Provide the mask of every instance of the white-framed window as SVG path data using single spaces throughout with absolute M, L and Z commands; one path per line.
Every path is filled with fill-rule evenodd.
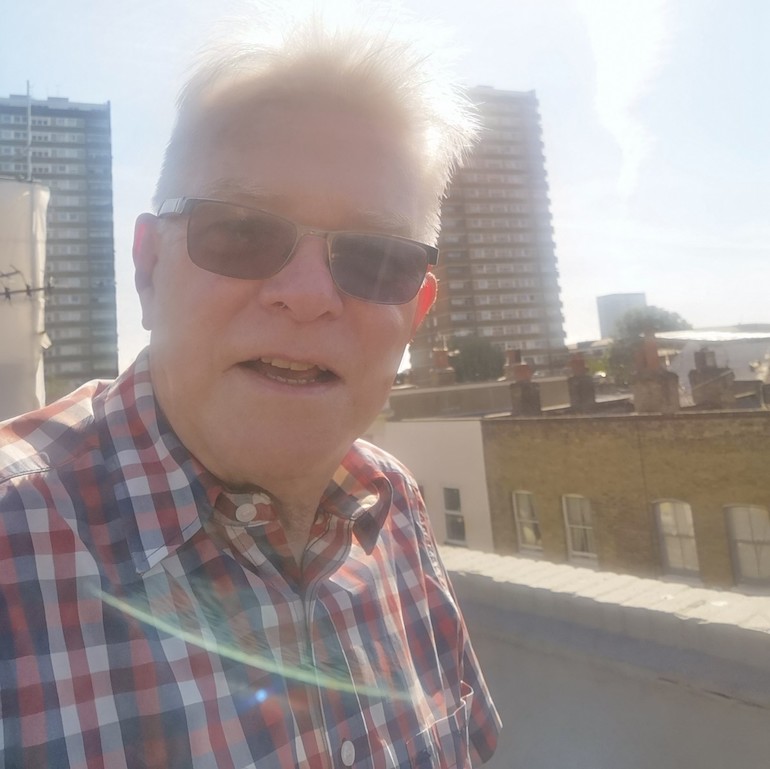
M 56 330 L 55 334 L 56 340 L 72 339 L 76 339 L 85 341 L 88 336 L 88 330 L 75 327 L 61 327 Z
M 114 343 L 110 342 L 100 342 L 91 344 L 91 349 L 93 354 L 112 354 L 116 353 L 116 347 Z
M 81 356 L 89 354 L 89 347 L 84 344 L 61 344 L 57 346 L 56 351 L 60 356 Z
M 53 364 L 54 373 L 70 374 L 81 373 L 85 370 L 85 362 L 76 361 L 74 362 L 64 362 Z
M 684 501 L 672 499 L 654 501 L 653 508 L 658 529 L 663 567 L 667 573 L 687 575 L 697 575 L 700 571 L 691 506 Z
M 542 545 L 539 521 L 536 512 L 533 495 L 530 491 L 512 491 L 512 504 L 518 543 L 520 551 L 537 552 L 542 551 Z
M 443 498 L 445 514 L 446 540 L 450 544 L 466 545 L 466 538 L 464 518 L 462 514 L 460 490 L 454 487 L 443 487 Z
M 593 515 L 590 500 L 584 496 L 573 494 L 562 495 L 562 505 L 567 537 L 568 555 L 571 560 L 582 560 L 595 561 L 597 557 L 596 543 L 593 526 Z
M 111 308 L 109 309 L 100 309 L 91 311 L 91 319 L 98 321 L 110 321 L 114 319 L 116 314 L 115 308 Z
M 56 311 L 47 311 L 46 315 L 50 320 L 58 322 L 88 322 L 87 312 L 74 310 L 58 310 Z
M 84 123 L 83 119 L 63 117 L 56 117 L 54 120 L 54 124 L 58 126 L 69 127 L 76 127 Z
M 55 283 L 55 288 L 86 288 L 89 284 L 89 279 L 86 277 L 73 277 L 67 276 L 65 277 L 57 277 Z M 59 302 L 54 302 L 54 304 L 65 304 L 70 303 L 67 301 L 63 301 Z M 83 303 L 79 301 L 75 303 Z
M 732 551 L 736 582 L 754 584 L 770 585 L 770 514 L 767 508 L 755 505 L 729 505 L 724 508 Z

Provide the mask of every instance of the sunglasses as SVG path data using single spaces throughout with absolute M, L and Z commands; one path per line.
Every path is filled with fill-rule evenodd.
M 349 296 L 369 302 L 385 304 L 405 304 L 416 296 L 430 266 L 438 262 L 438 248 L 402 237 L 350 231 L 328 231 L 313 229 L 264 211 L 214 200 L 181 197 L 167 200 L 159 207 L 158 216 L 187 215 L 187 251 L 192 262 L 203 269 L 222 276 L 253 280 L 266 279 L 278 273 L 290 260 L 300 239 L 308 233 L 326 238 L 329 270 L 338 289 Z

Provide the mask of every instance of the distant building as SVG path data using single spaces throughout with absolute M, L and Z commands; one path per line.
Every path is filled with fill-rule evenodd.
M 48 218 L 46 274 L 53 287 L 47 299 L 45 321 L 51 345 L 45 354 L 46 396 L 50 401 L 89 379 L 115 377 L 118 368 L 114 257 L 111 159 L 110 105 L 78 103 L 59 97 L 32 101 L 26 96 L 12 95 L 0 99 L 0 175 L 43 182 L 51 191 Z
M 597 308 L 598 312 L 601 338 L 605 339 L 614 337 L 616 333 L 616 324 L 629 310 L 647 307 L 646 297 L 645 293 L 620 293 L 597 297 Z
M 489 87 L 479 87 L 471 90 L 471 96 L 479 105 L 483 127 L 480 140 L 463 168 L 456 173 L 442 207 L 441 256 L 437 271 L 441 287 L 436 305 L 417 334 L 411 348 L 412 369 L 417 374 L 431 368 L 431 349 L 443 346 L 453 336 L 477 335 L 504 349 L 522 351 L 524 359 L 538 367 L 548 367 L 564 350 L 563 319 L 537 100 L 534 92 L 499 91 Z

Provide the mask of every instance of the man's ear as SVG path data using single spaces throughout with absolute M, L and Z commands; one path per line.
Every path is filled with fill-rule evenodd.
M 133 260 L 135 268 L 135 285 L 140 301 L 142 309 L 142 325 L 147 330 L 151 330 L 153 323 L 153 312 L 155 301 L 154 272 L 158 262 L 159 248 L 159 234 L 157 230 L 157 217 L 148 213 L 143 213 L 137 219 L 135 225 L 133 247 Z
M 417 297 L 417 304 L 412 324 L 412 334 L 414 334 L 422 322 L 425 316 L 434 304 L 437 294 L 437 279 L 433 273 L 428 272 L 419 290 Z

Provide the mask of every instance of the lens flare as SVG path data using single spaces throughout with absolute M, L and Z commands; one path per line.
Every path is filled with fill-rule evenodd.
M 268 673 L 276 674 L 295 681 L 331 690 L 367 697 L 387 700 L 408 701 L 412 698 L 406 692 L 397 690 L 389 686 L 375 686 L 356 682 L 347 676 L 306 665 L 291 665 L 210 636 L 205 637 L 164 618 L 155 615 L 147 609 L 131 601 L 111 595 L 100 588 L 94 588 L 94 594 L 107 605 L 128 616 L 171 636 L 209 652 Z M 259 689 L 252 695 L 255 703 L 262 703 L 269 698 L 270 692 L 265 689 Z

